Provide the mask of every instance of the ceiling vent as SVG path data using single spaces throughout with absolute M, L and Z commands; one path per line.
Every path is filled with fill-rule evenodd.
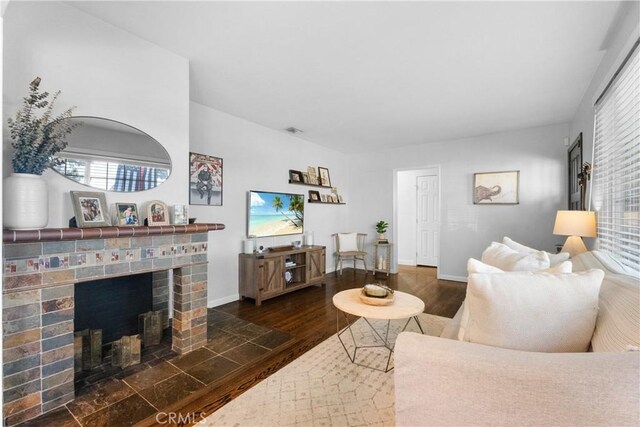
M 297 128 L 293 127 L 289 127 L 284 130 L 290 133 L 293 134 L 303 133 L 303 131 Z

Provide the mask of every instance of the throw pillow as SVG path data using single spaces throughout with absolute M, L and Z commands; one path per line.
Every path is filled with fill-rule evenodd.
M 516 251 L 501 243 L 492 242 L 490 246 L 484 251 L 481 258 L 482 262 L 506 271 L 534 271 L 549 268 L 550 262 L 547 254 L 542 251 L 536 251 L 535 253 L 523 254 Z
M 537 250 L 526 246 L 514 241 L 508 237 L 504 236 L 502 243 L 506 245 L 512 249 L 518 252 L 527 254 L 530 253 L 538 252 Z M 570 254 L 567 252 L 563 252 L 556 254 L 546 252 L 548 256 L 550 261 L 550 265 L 553 266 L 562 262 L 566 261 L 570 258 Z
M 595 326 L 598 309 L 598 299 L 600 287 L 604 276 L 604 271 L 592 269 L 585 272 L 557 275 L 542 273 L 523 272 L 507 274 L 489 274 L 475 273 L 470 275 L 466 293 L 465 306 L 467 316 L 463 315 L 460 331 L 458 336 L 459 340 L 517 350 L 544 352 L 584 352 L 588 350 Z
M 471 257 L 468 261 L 467 266 L 468 274 L 477 273 L 505 273 L 505 271 L 498 268 L 489 265 L 477 260 Z M 571 261 L 565 261 L 549 268 L 536 271 L 541 273 L 560 274 L 572 273 L 572 265 Z
M 357 238 L 357 233 L 339 233 L 338 235 L 339 247 L 341 252 L 349 252 L 358 251 Z

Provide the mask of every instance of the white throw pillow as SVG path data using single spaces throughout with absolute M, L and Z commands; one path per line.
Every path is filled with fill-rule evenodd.
M 358 251 L 357 238 L 357 233 L 338 233 L 339 248 L 341 252 L 349 252 Z
M 550 267 L 550 262 L 547 254 L 542 251 L 538 251 L 528 254 L 522 254 L 500 243 L 492 242 L 490 246 L 484 251 L 481 258 L 482 262 L 506 271 L 535 271 L 548 268 Z
M 538 252 L 537 250 L 526 246 L 514 241 L 508 237 L 504 236 L 502 243 L 510 248 L 518 252 L 527 254 L 529 253 Z M 570 258 L 570 254 L 567 252 L 563 252 L 556 254 L 546 252 L 548 256 L 550 261 L 550 265 L 553 266 L 562 262 L 566 261 Z
M 604 271 L 592 269 L 584 272 L 567 274 L 557 274 L 522 272 L 506 274 L 490 274 L 474 273 L 469 276 L 463 316 L 458 336 L 459 340 L 505 348 L 527 351 L 550 352 L 583 352 L 588 350 L 595 326 L 598 309 L 598 299 L 600 287 L 604 276 Z
M 468 274 L 477 273 L 514 273 L 512 272 L 506 272 L 498 268 L 484 263 L 473 258 L 469 258 L 467 265 Z M 571 261 L 565 261 L 549 268 L 536 271 L 542 273 L 561 274 L 572 273 L 572 265 Z

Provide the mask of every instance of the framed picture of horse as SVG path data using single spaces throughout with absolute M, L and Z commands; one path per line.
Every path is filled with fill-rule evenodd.
M 519 204 L 519 171 L 502 171 L 500 172 L 486 172 L 474 174 L 473 199 L 473 204 Z
M 189 205 L 222 206 L 223 200 L 223 159 L 218 157 L 190 152 L 189 177 Z

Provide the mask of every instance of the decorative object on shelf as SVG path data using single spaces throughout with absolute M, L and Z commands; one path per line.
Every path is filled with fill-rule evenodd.
M 327 195 L 325 194 L 321 194 L 321 200 L 323 203 L 327 203 Z
M 553 235 L 558 235 L 569 236 L 566 241 L 561 251 L 570 253 L 571 257 L 587 251 L 587 249 L 581 237 L 596 237 L 596 223 L 595 212 L 591 211 L 581 211 L 575 210 L 571 211 L 563 210 L 558 210 L 553 231 Z
M 300 249 L 302 245 L 302 241 L 298 240 L 294 241 L 292 241 L 292 247 L 295 249 Z
M 3 224 L 10 229 L 35 229 L 44 228 L 48 221 L 48 196 L 47 185 L 41 176 L 45 170 L 57 164 L 58 160 L 53 157 L 67 145 L 66 138 L 79 124 L 70 124 L 58 120 L 70 117 L 75 107 L 69 108 L 52 120 L 52 110 L 61 91 L 57 91 L 50 99 L 48 92 L 38 92 L 41 79 L 38 77 L 29 84 L 29 95 L 23 99 L 23 108 L 17 112 L 14 118 L 7 119 L 14 152 L 12 161 L 13 174 L 4 179 Z
M 289 170 L 289 181 L 292 182 L 296 182 L 300 183 L 304 182 L 303 177 L 303 175 L 301 171 L 293 170 Z
M 304 235 L 304 244 L 307 246 L 313 246 L 314 242 L 314 232 L 312 231 L 307 231 Z
M 303 172 L 302 175 L 303 179 L 303 183 L 308 184 L 309 182 L 309 174 L 307 172 Z
M 386 240 L 386 236 L 385 234 L 387 230 L 389 225 L 386 221 L 383 220 L 379 220 L 375 225 L 376 230 L 378 234 L 378 241 L 380 242 Z
M 320 183 L 318 179 L 318 174 L 316 168 L 312 166 L 308 166 L 307 171 L 309 178 L 309 184 L 312 184 L 319 185 Z
M 321 201 L 321 197 L 319 191 L 311 190 L 309 190 L 309 200 L 318 202 Z
M 223 206 L 223 159 L 207 155 L 190 152 L 189 205 Z
M 71 191 L 70 193 L 72 200 L 77 227 L 81 228 L 100 227 L 106 227 L 111 226 L 107 216 L 107 207 L 105 194 L 101 192 L 93 192 Z
M 251 235 L 250 238 L 246 240 L 244 240 L 243 245 L 243 253 L 247 254 L 251 254 L 254 253 L 254 247 L 255 249 L 254 240 L 255 239 L 251 239 Z
M 116 225 L 125 226 L 136 226 L 140 225 L 140 222 L 137 205 L 134 203 L 115 203 L 116 213 Z
M 147 222 L 149 226 L 165 225 L 169 225 L 169 214 L 168 209 L 166 204 L 159 200 L 155 200 L 148 203 L 147 210 Z
M 331 183 L 330 179 L 329 170 L 326 168 L 322 167 L 318 167 L 318 171 L 320 179 L 319 184 L 323 186 L 331 187 Z
M 578 177 L 580 190 L 580 210 L 586 210 L 586 193 L 588 181 L 590 181 L 592 168 L 590 163 L 586 162 L 582 165 L 580 172 L 577 177 Z
M 189 219 L 188 216 L 188 206 L 183 204 L 175 204 L 172 209 L 173 213 L 173 219 L 172 224 L 178 225 L 182 225 L 187 224 Z
M 344 199 L 342 195 L 338 194 L 337 196 L 338 198 L 338 202 L 340 203 L 344 203 Z
M 504 171 L 500 172 L 474 173 L 474 185 L 473 204 L 519 204 L 519 171 Z

